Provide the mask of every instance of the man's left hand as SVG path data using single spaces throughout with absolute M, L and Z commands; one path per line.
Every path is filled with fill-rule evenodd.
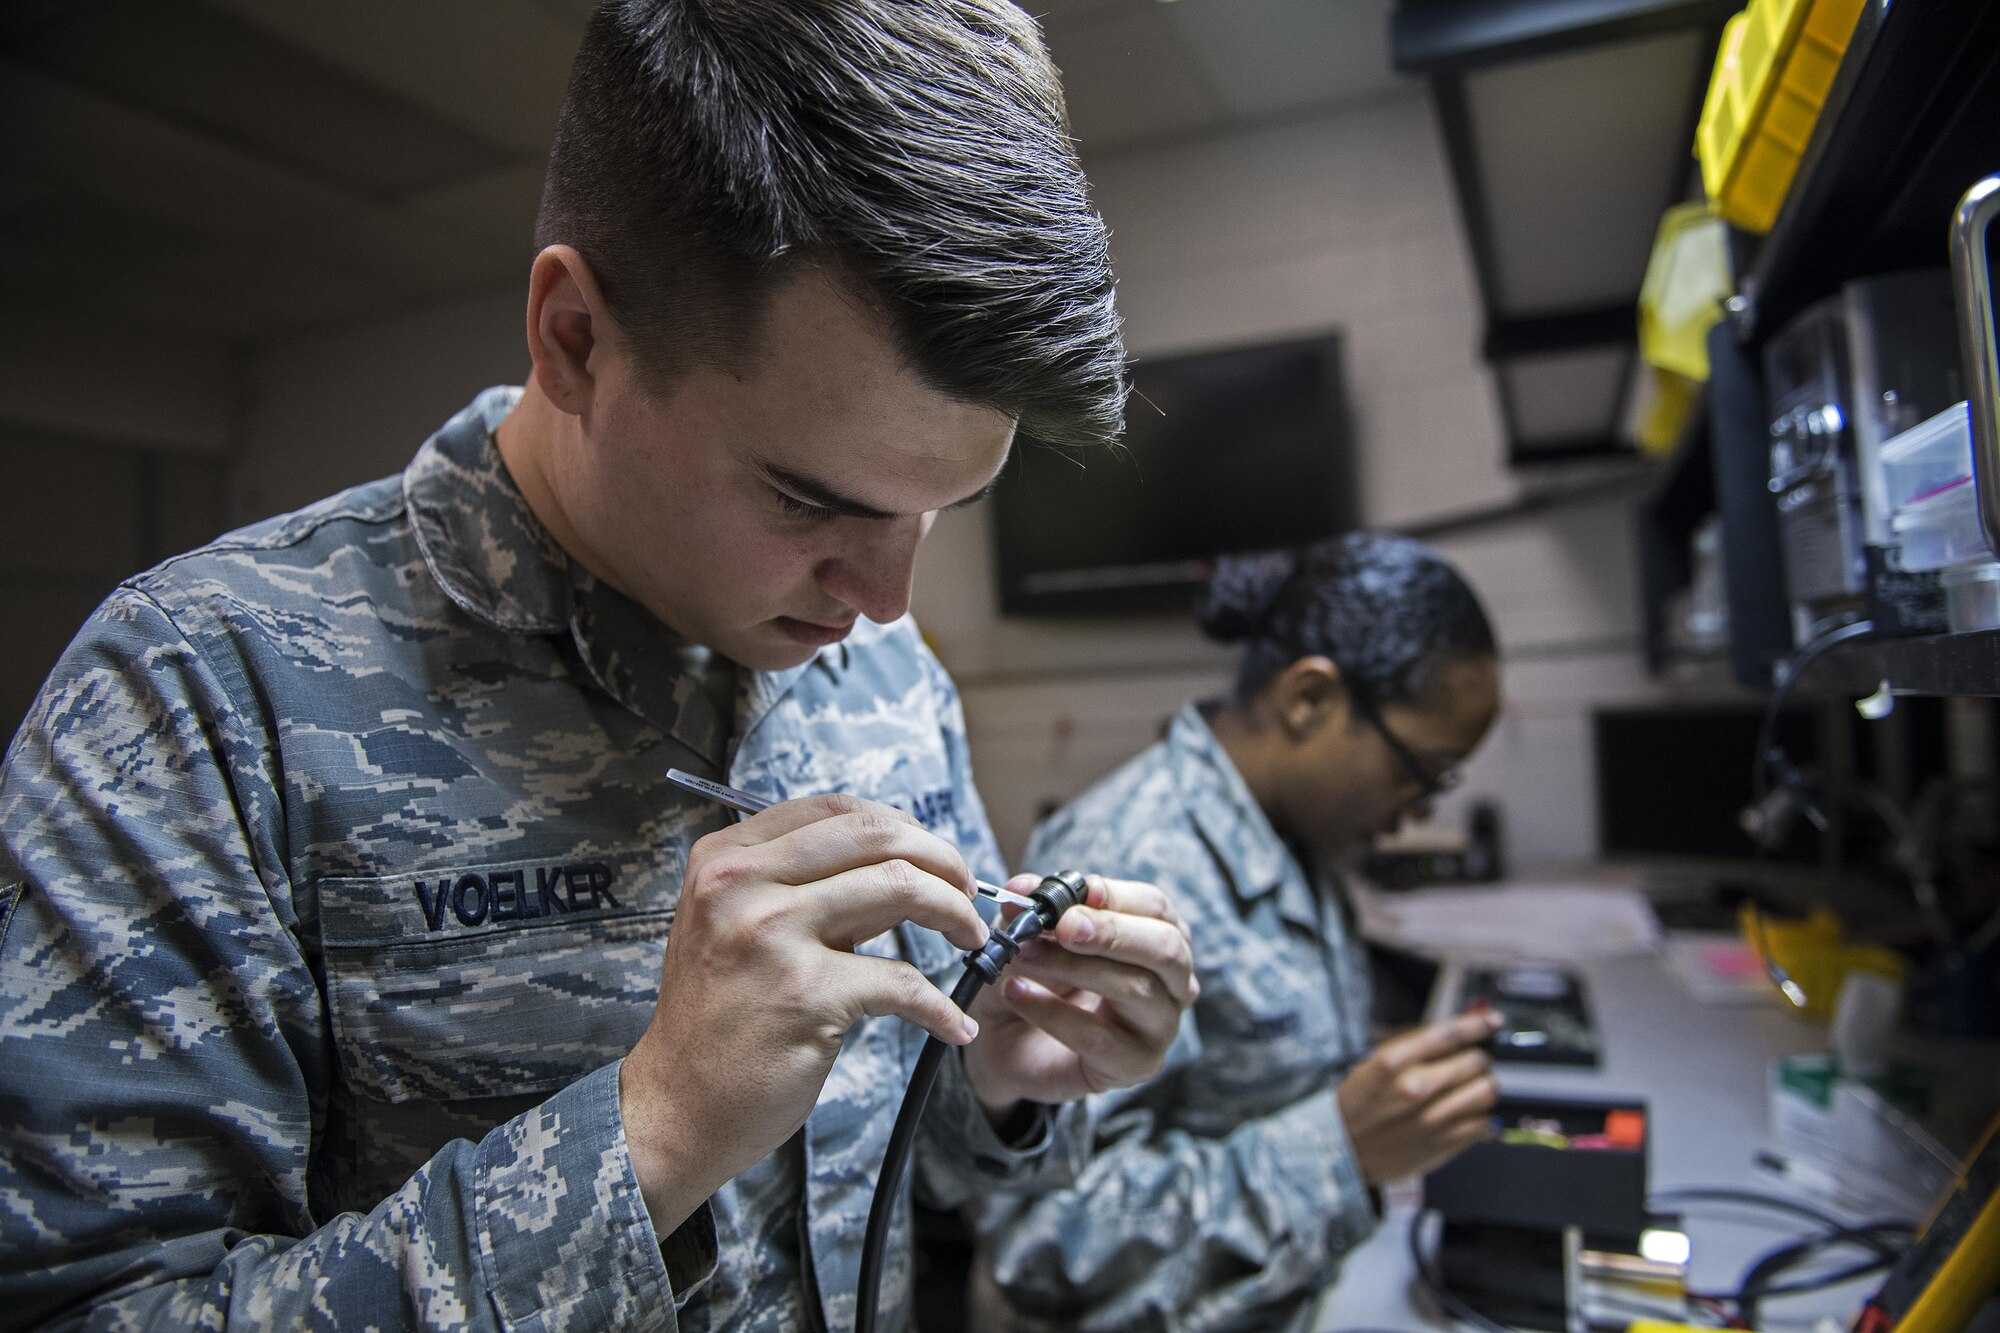
M 965 1067 L 981 1103 L 997 1121 L 1022 1100 L 1054 1104 L 1147 1080 L 1159 1071 L 1178 1030 L 1181 1015 L 1197 996 L 1189 930 L 1158 886 L 1089 875 L 1087 902 L 1065 913 L 1053 933 L 1030 940 L 996 986 L 983 992 L 970 1009 L 982 1027 L 977 1038 L 963 1050 Z M 1026 894 L 1040 881 L 1033 875 L 1019 875 L 1008 886 Z

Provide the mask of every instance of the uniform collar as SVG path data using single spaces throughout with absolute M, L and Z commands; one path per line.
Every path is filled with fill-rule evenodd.
M 506 632 L 529 634 L 570 632 L 587 669 L 603 689 L 625 706 L 712 762 L 722 754 L 721 737 L 731 737 L 731 750 L 779 702 L 810 665 L 839 673 L 849 662 L 845 643 L 785 672 L 740 673 L 735 719 L 720 717 L 701 694 L 699 681 L 681 668 L 681 639 L 648 612 L 568 560 L 517 489 L 492 436 L 523 396 L 520 387 L 487 388 L 428 440 L 404 472 L 404 493 L 416 541 L 434 577 L 451 600 L 474 618 Z
M 1317 929 L 1318 916 L 1304 872 L 1273 826 L 1203 716 L 1198 703 L 1185 705 L 1171 722 L 1166 741 L 1184 804 L 1226 873 L 1238 898 L 1247 902 L 1276 892 L 1280 916 Z
M 568 626 L 572 609 L 572 583 L 567 557 L 532 512 L 503 463 L 491 435 L 520 400 L 522 389 L 504 386 L 486 389 L 427 440 L 404 472 L 404 495 L 417 546 L 445 595 L 471 616 L 498 629 L 517 633 L 553 633 Z

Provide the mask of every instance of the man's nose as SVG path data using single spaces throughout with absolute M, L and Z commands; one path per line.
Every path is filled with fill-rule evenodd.
M 910 603 L 916 549 L 930 525 L 931 515 L 854 523 L 853 539 L 841 550 L 822 561 L 818 574 L 820 589 L 877 623 L 888 623 L 906 614 Z

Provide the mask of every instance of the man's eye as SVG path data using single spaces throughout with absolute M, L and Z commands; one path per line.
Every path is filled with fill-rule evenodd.
M 788 515 L 814 522 L 829 521 L 837 516 L 835 511 L 801 501 L 783 491 L 773 488 L 773 493 L 776 497 L 780 510 Z

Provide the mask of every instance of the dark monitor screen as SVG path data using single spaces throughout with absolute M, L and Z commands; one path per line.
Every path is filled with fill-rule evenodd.
M 1746 861 L 1756 856 L 1755 846 L 1738 824 L 1739 815 L 1752 798 L 1752 767 L 1762 715 L 1756 704 L 1738 706 L 1597 711 L 1593 718 L 1600 853 L 1608 858 L 1683 858 Z M 1782 712 L 1776 732 L 1778 742 L 1799 765 L 1811 766 L 1817 753 L 1815 718 L 1809 709 Z M 1814 864 L 1821 858 L 1819 834 L 1802 818 L 1772 860 Z
M 1001 608 L 1010 615 L 1186 610 L 1215 556 L 1304 544 L 1351 528 L 1354 505 L 1342 405 L 1337 337 L 1322 338 L 1134 363 L 1125 439 L 1120 447 L 1066 452 L 1023 438 L 1004 471 L 994 498 Z

